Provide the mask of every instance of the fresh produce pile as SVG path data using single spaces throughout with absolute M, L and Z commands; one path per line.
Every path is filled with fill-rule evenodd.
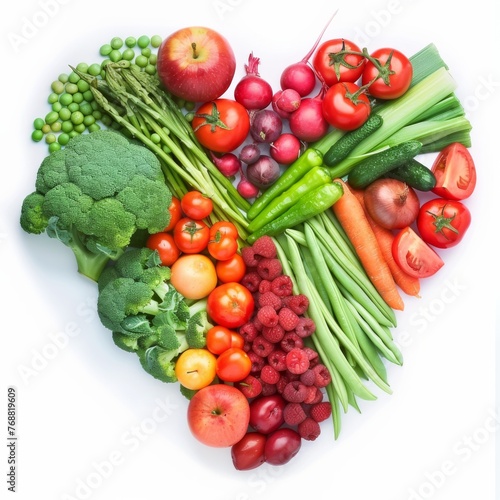
M 392 337 L 397 312 L 404 309 L 404 295 L 419 297 L 421 280 L 436 274 L 445 263 L 440 252 L 461 242 L 472 220 L 465 201 L 475 191 L 476 169 L 469 150 L 471 126 L 455 93 L 456 84 L 432 43 L 410 57 L 393 47 L 370 51 L 340 37 L 321 42 L 331 18 L 304 59 L 283 69 L 277 89 L 259 75 L 260 59 L 250 52 L 241 79 L 235 81 L 237 62 L 229 41 L 211 28 L 195 26 L 175 31 L 167 36 L 115 37 L 100 47 L 101 62 L 69 64 L 70 70 L 53 81 L 48 99 L 51 108 L 44 118 L 35 118 L 32 140 L 47 143 L 49 152 L 37 171 L 34 191 L 26 196 L 21 207 L 20 226 L 27 232 L 56 238 L 73 251 L 79 273 L 96 282 L 98 288 L 97 313 L 117 347 L 136 355 L 143 370 L 159 381 L 177 385 L 188 401 L 187 418 L 192 435 L 207 446 L 230 448 L 235 469 L 250 470 L 264 463 L 283 465 L 296 455 L 304 440 L 313 441 L 320 435 L 322 423 L 331 417 L 335 439 L 340 435 L 342 414 L 352 407 L 359 410 L 358 399 L 375 400 L 374 386 L 390 394 L 386 362 L 402 365 L 403 357 Z M 420 160 L 423 153 L 437 153 L 430 168 Z

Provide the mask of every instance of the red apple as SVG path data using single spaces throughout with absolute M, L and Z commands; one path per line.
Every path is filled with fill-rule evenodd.
M 196 392 L 189 402 L 187 416 L 189 428 L 194 437 L 204 444 L 213 447 L 229 447 L 241 440 L 247 431 L 250 415 L 249 402 L 242 392 L 232 386 L 223 384 L 213 384 L 205 387 Z
M 157 66 L 158 75 L 165 88 L 174 95 L 192 102 L 204 102 L 211 101 L 221 96 L 229 87 L 235 74 L 236 62 L 234 53 L 227 39 L 213 29 L 197 26 L 180 29 L 164 39 L 158 51 Z

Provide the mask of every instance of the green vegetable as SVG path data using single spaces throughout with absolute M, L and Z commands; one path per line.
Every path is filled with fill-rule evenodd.
M 412 159 L 406 163 L 387 172 L 386 177 L 392 178 L 404 182 L 415 189 L 422 191 L 430 191 L 436 186 L 436 178 L 432 171 L 424 165 L 415 159 Z
M 211 327 L 206 310 L 206 299 L 202 299 L 189 304 L 186 300 L 168 281 L 170 277 L 170 268 L 162 266 L 158 253 L 148 248 L 129 248 L 112 266 L 108 266 L 102 273 L 98 281 L 98 292 L 97 309 L 100 320 L 104 327 L 111 330 L 114 343 L 125 351 L 136 353 L 144 370 L 156 378 L 164 382 L 176 382 L 175 363 L 178 356 L 190 347 L 203 348 L 206 344 L 206 333 Z
M 335 165 L 347 157 L 357 145 L 361 143 L 366 138 L 382 126 L 383 121 L 380 115 L 376 113 L 372 113 L 366 122 L 357 129 L 346 133 L 334 144 L 330 148 L 325 154 L 323 158 L 323 161 L 326 166 L 331 167 Z
M 74 252 L 79 272 L 96 282 L 109 259 L 117 259 L 129 244 L 133 235 L 139 230 L 155 233 L 161 231 L 169 222 L 168 208 L 171 201 L 171 194 L 165 183 L 160 163 L 150 151 L 114 131 L 97 131 L 75 137 L 69 141 L 65 148 L 52 153 L 43 160 L 38 170 L 35 185 L 36 190 L 24 199 L 21 209 L 20 225 L 27 233 L 38 234 L 46 232 L 48 236 L 58 239 Z
M 274 220 L 267 223 L 259 229 L 248 236 L 247 242 L 251 244 L 262 235 L 275 236 L 290 228 L 294 227 L 299 224 L 312 217 L 321 213 L 332 206 L 343 194 L 343 190 L 339 183 L 332 182 L 320 186 L 310 191 L 301 198 L 286 211 Z
M 292 164 L 288 167 L 276 182 L 259 197 L 254 202 L 247 212 L 247 219 L 252 220 L 275 198 L 283 193 L 290 188 L 305 175 L 308 171 L 314 167 L 322 165 L 323 157 L 316 149 L 309 148 Z
M 268 204 L 249 224 L 247 229 L 250 233 L 259 229 L 266 224 L 271 222 L 295 204 L 305 195 L 312 190 L 318 187 L 332 182 L 327 170 L 322 167 L 313 167 L 307 172 L 301 180 L 290 187 L 280 195 L 272 199 Z
M 421 143 L 417 141 L 408 141 L 403 143 L 370 155 L 354 166 L 348 175 L 348 183 L 355 189 L 362 189 L 391 170 L 407 162 L 412 159 L 418 154 L 422 147 Z

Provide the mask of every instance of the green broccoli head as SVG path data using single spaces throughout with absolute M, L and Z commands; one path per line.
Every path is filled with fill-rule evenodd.
M 170 215 L 168 209 L 171 202 L 171 193 L 166 184 L 159 160 L 149 149 L 128 139 L 117 131 L 99 130 L 72 138 L 64 148 L 52 153 L 43 160 L 38 170 L 35 184 L 36 190 L 24 199 L 21 210 L 21 226 L 27 233 L 40 234 L 46 231 L 49 220 L 57 221 L 57 231 L 51 231 L 48 236 L 57 237 L 61 234 L 72 237 L 60 240 L 74 251 L 79 272 L 97 281 L 107 259 L 117 259 L 130 244 L 135 232 L 146 230 L 149 234 L 159 232 L 168 225 Z
M 206 345 L 206 335 L 208 331 L 213 325 L 208 320 L 208 315 L 205 309 L 192 315 L 188 321 L 186 329 L 186 339 L 190 348 L 204 348 Z
M 179 353 L 177 349 L 173 350 L 167 350 L 157 345 L 149 348 L 139 354 L 140 362 L 144 370 L 155 378 L 163 382 L 169 383 L 173 383 L 177 381 L 177 377 L 175 373 L 175 358 Z

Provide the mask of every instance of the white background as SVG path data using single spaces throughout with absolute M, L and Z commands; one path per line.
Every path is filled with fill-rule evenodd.
M 495 310 L 498 306 L 498 260 L 491 235 L 498 239 L 498 120 L 500 84 L 494 1 L 479 0 L 464 6 L 451 1 L 408 0 L 273 2 L 269 0 L 212 0 L 127 2 L 59 0 L 13 2 L 1 16 L 2 78 L 2 154 L 0 212 L 2 343 L 0 413 L 6 415 L 8 385 L 18 388 L 17 498 L 27 500 L 168 498 L 246 500 L 327 496 L 344 500 L 494 499 L 495 440 L 500 421 L 495 398 Z M 330 14 L 340 8 L 324 39 L 343 36 L 372 49 L 389 45 L 411 54 L 429 43 L 435 43 L 457 81 L 457 92 L 473 125 L 473 153 L 478 171 L 478 188 L 467 202 L 474 221 L 461 246 L 440 253 L 446 263 L 439 274 L 422 283 L 421 299 L 407 300 L 394 335 L 401 345 L 405 359 L 404 367 L 387 366 L 393 395 L 380 394 L 376 402 L 361 402 L 361 415 L 352 410 L 343 417 L 341 437 L 334 441 L 330 422 L 324 422 L 319 440 L 304 445 L 298 456 L 285 467 L 264 467 L 248 472 L 234 471 L 228 450 L 204 448 L 191 438 L 185 421 L 186 401 L 174 386 L 161 384 L 142 371 L 135 357 L 117 349 L 95 314 L 96 286 L 76 273 L 71 252 L 49 237 L 27 235 L 19 228 L 19 211 L 23 197 L 33 190 L 35 173 L 47 149 L 30 141 L 33 118 L 46 115 L 50 82 L 71 65 L 98 60 L 98 47 L 115 36 L 166 35 L 179 28 L 200 23 L 218 30 L 230 40 L 238 59 L 237 80 L 251 51 L 261 59 L 260 73 L 277 89 L 279 70 L 305 56 Z M 6 498 L 7 447 L 1 445 L 1 498 Z M 3 416 L 0 437 L 6 436 L 7 421 Z M 27 32 L 26 23 L 39 24 Z

